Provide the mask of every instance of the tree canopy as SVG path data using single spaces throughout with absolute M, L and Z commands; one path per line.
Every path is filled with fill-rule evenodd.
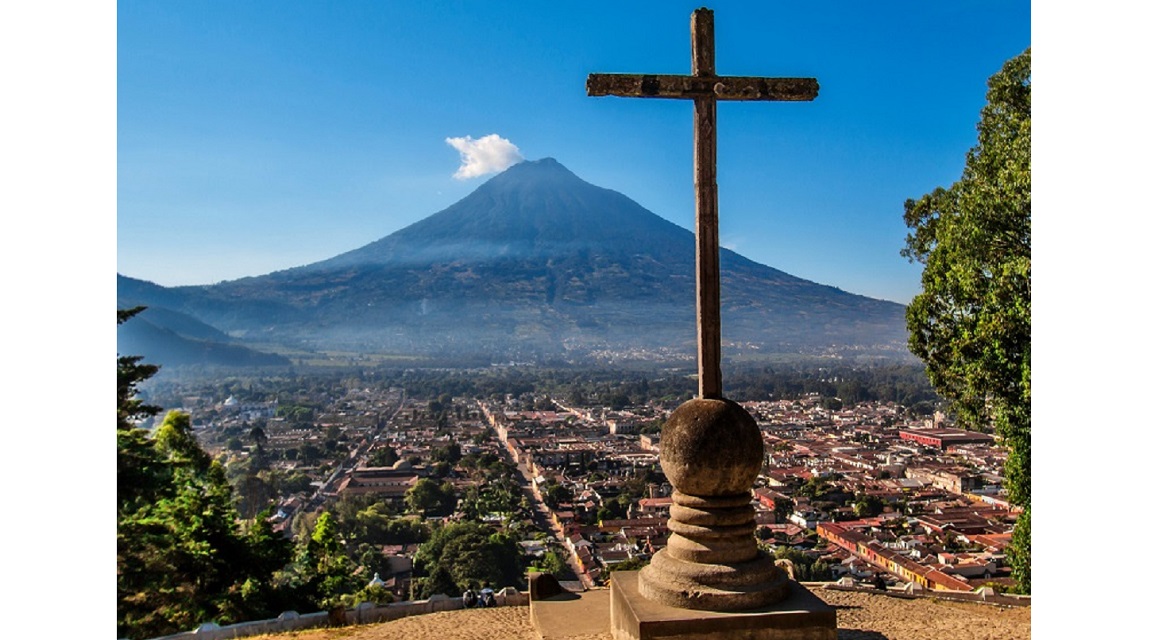
M 439 484 L 427 478 L 421 478 L 410 488 L 406 492 L 404 498 L 406 506 L 410 511 L 426 516 L 444 516 L 451 515 L 457 504 L 457 497 L 452 485 L 447 481 Z
M 117 455 L 118 484 L 117 517 L 117 637 L 146 638 L 188 630 L 209 619 L 227 623 L 278 612 L 268 597 L 273 572 L 290 560 L 291 543 L 272 531 L 265 511 L 246 532 L 242 531 L 223 467 L 201 448 L 192 433 L 190 416 L 181 412 L 169 412 L 154 434 L 134 424 L 139 418 L 157 414 L 161 409 L 144 404 L 137 396 L 138 385 L 158 371 L 158 366 L 142 364 L 139 356 L 118 356 Z M 127 321 L 142 308 L 118 312 L 118 324 Z
M 436 593 L 457 596 L 467 587 L 488 584 L 496 587 L 507 586 L 523 587 L 524 561 L 514 540 L 509 534 L 496 532 L 488 526 L 473 521 L 447 524 L 433 531 L 428 541 L 422 544 L 414 558 L 416 569 L 429 577 L 420 579 L 420 597 L 427 597 Z
M 1030 413 L 1031 291 L 1031 57 L 1028 49 L 1006 63 L 988 82 L 987 103 L 981 112 L 976 145 L 969 151 L 961 178 L 947 189 L 941 188 L 905 204 L 904 222 L 912 229 L 901 255 L 923 264 L 922 291 L 907 307 L 910 350 L 925 362 L 928 377 L 940 395 L 948 401 L 960 427 L 986 431 L 992 425 L 1011 451 L 1006 466 L 1006 487 L 1010 501 L 1024 508 L 1026 524 L 1031 500 L 1031 417 Z M 1015 531 L 1013 558 L 1028 558 L 1028 524 Z M 1014 565 L 1014 574 L 1023 591 L 1030 590 L 1028 561 Z

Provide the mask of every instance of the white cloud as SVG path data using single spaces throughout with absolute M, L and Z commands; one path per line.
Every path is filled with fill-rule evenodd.
M 460 153 L 462 164 L 452 176 L 460 181 L 502 171 L 524 159 L 515 145 L 495 133 L 474 140 L 470 136 L 451 138 L 446 138 L 446 142 Z

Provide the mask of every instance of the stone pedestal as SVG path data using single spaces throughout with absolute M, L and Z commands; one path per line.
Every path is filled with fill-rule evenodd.
M 836 611 L 799 583 L 788 581 L 786 597 L 775 603 L 761 608 L 723 612 L 687 609 L 665 605 L 642 596 L 638 588 L 639 572 L 613 572 L 610 589 L 610 623 L 614 640 L 837 640 Z
M 758 548 L 754 535 L 756 525 L 751 490 L 763 464 L 764 447 L 756 421 L 738 404 L 729 400 L 699 398 L 684 403 L 672 413 L 662 429 L 660 463 L 674 490 L 668 525 L 671 533 L 667 546 L 655 554 L 650 564 L 638 572 L 613 573 L 611 583 L 611 628 L 615 640 L 723 638 L 794 640 L 836 640 L 836 611 L 793 580 Z
M 760 432 L 754 419 L 739 404 L 725 399 L 695 399 L 684 403 L 673 412 L 662 429 L 660 462 L 665 474 L 675 488 L 668 526 L 672 534 L 667 544 L 639 574 L 639 594 L 664 605 L 701 610 L 736 611 L 767 606 L 786 597 L 789 577 L 758 549 L 755 538 L 755 513 L 751 503 L 751 488 L 762 466 L 764 450 Z

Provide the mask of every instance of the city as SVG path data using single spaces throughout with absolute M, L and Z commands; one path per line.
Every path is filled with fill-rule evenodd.
M 605 585 L 614 568 L 637 569 L 667 542 L 671 488 L 659 470 L 660 425 L 677 402 L 654 400 L 615 409 L 607 404 L 580 406 L 538 393 L 424 398 L 413 389 L 332 384 L 309 403 L 192 396 L 182 398 L 182 410 L 191 413 L 197 438 L 210 454 L 222 456 L 228 468 L 247 468 L 250 475 L 233 477 L 242 516 L 253 517 L 270 501 L 275 501 L 273 521 L 285 536 L 309 531 L 319 512 L 350 501 L 363 507 L 378 503 L 387 513 L 432 525 L 472 520 L 516 537 L 529 571 L 550 570 L 577 589 Z M 985 585 L 1004 592 L 1014 585 L 1003 557 L 1018 512 L 1003 497 L 1002 476 L 1006 453 L 993 436 L 950 428 L 942 414 L 920 416 L 893 402 L 868 401 L 850 405 L 814 393 L 791 399 L 748 401 L 742 404 L 757 419 L 765 449 L 765 465 L 753 491 L 758 540 L 763 549 L 791 562 L 799 580 L 830 581 L 848 578 L 857 583 L 897 590 L 913 582 L 926 589 L 973 591 Z M 375 571 L 359 576 L 364 583 L 376 575 L 398 601 L 421 594 L 413 560 L 420 543 L 377 545 Z M 253 475 L 254 456 L 269 473 Z

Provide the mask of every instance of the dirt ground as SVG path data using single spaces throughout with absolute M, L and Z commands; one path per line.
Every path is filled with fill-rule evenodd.
M 837 609 L 838 640 L 1028 640 L 1031 636 L 1031 610 L 1027 607 L 1013 608 L 984 604 L 953 602 L 924 598 L 913 600 L 868 593 L 813 589 L 814 593 Z M 386 623 L 331 629 L 322 629 L 259 637 L 266 640 L 539 640 L 529 618 L 529 608 L 522 606 L 442 612 L 409 617 Z M 608 633 L 570 640 L 612 640 Z

